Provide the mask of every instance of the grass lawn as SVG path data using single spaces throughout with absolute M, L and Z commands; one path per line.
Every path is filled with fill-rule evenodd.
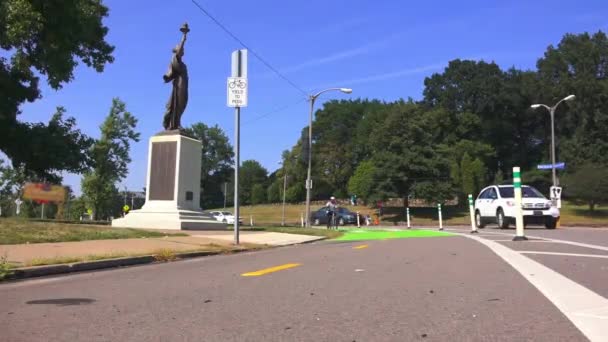
M 561 225 L 602 226 L 608 227 L 608 205 L 597 206 L 595 212 L 590 212 L 586 205 L 577 205 L 567 201 L 563 201 Z M 241 216 L 243 220 L 244 226 L 248 226 L 252 217 L 255 226 L 280 225 L 282 216 L 282 205 L 274 204 L 246 206 L 241 207 Z M 410 218 L 412 226 L 438 226 L 438 214 L 436 208 L 427 208 L 411 207 L 410 212 Z M 468 208 L 444 207 L 442 213 L 444 225 L 470 225 Z M 384 213 L 381 224 L 388 226 L 395 225 L 406 221 L 404 208 L 386 207 Z M 305 211 L 305 205 L 287 204 L 285 212 L 286 224 L 292 226 L 299 226 L 301 222 L 301 216 Z M 376 210 L 363 206 L 345 206 L 354 213 L 358 211 L 364 215 L 372 215 Z M 321 206 L 311 206 L 312 213 Z M 232 207 L 226 209 L 232 212 Z
M 41 222 L 33 222 L 25 220 L 15 219 L 0 219 L 0 244 L 14 244 L 33 243 L 56 242 L 78 241 L 112 239 L 121 239 L 151 237 L 162 237 L 167 235 L 176 236 L 187 236 L 186 234 L 178 233 L 174 234 L 136 229 L 118 228 L 112 228 L 107 226 L 83 225 L 61 223 Z
M 347 232 L 342 236 L 335 240 L 342 241 L 376 240 L 392 239 L 411 238 L 441 237 L 452 236 L 455 234 L 445 232 L 426 230 L 417 230 L 395 231 L 379 231 L 357 230 L 352 230 Z

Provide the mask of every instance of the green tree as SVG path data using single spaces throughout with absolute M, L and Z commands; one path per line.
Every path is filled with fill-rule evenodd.
M 608 178 L 605 171 L 608 165 L 604 165 L 591 163 L 588 163 L 581 166 L 571 174 L 567 174 L 563 179 L 564 187 L 564 194 L 569 197 L 582 201 L 588 204 L 590 211 L 593 211 L 598 204 L 608 202 Z
M 116 98 L 112 102 L 112 106 L 108 115 L 101 126 L 101 137 L 93 145 L 90 151 L 90 155 L 94 165 L 92 170 L 84 174 L 82 181 L 82 190 L 88 206 L 93 209 L 95 219 L 99 220 L 119 213 L 112 210 L 118 191 L 115 184 L 128 175 L 128 165 L 131 161 L 129 152 L 131 141 L 139 141 L 140 134 L 135 131 L 137 120 L 131 113 L 127 111 L 125 103 Z
M 374 186 L 376 178 L 376 168 L 372 161 L 362 161 L 356 169 L 353 175 L 350 179 L 348 185 L 348 192 L 352 194 L 356 194 L 360 198 L 367 202 L 368 202 L 373 198 L 374 194 Z
M 537 93 L 544 95 L 538 101 L 550 105 L 570 94 L 576 95 L 576 99 L 560 105 L 555 113 L 556 119 L 556 132 L 557 156 L 559 160 L 567 162 L 572 167 L 589 163 L 608 164 L 608 103 L 608 43 L 608 38 L 604 32 L 600 31 L 592 35 L 588 33 L 578 34 L 566 34 L 559 43 L 557 47 L 549 46 L 541 59 L 537 61 L 538 72 L 542 87 Z M 546 123 L 546 132 L 550 132 L 548 113 L 537 113 Z M 546 153 L 547 159 L 550 154 Z M 549 138 L 545 139 L 550 142 Z
M 210 208 L 222 206 L 224 198 L 224 183 L 229 181 L 230 177 L 233 172 L 233 160 L 234 154 L 233 149 L 225 132 L 218 125 L 210 127 L 203 123 L 196 123 L 185 130 L 185 134 L 202 141 L 201 164 L 201 202 L 200 204 L 202 208 Z
M 108 9 L 98 0 L 45 1 L 35 0 L 2 0 L 0 4 L 0 47 L 2 51 L 0 59 L 0 92 L 2 96 L 0 103 L 0 148 L 13 162 L 14 166 L 23 166 L 28 170 L 33 170 L 41 178 L 57 176 L 53 171 L 67 170 L 73 172 L 81 172 L 86 164 L 85 153 L 76 153 L 70 156 L 67 152 L 81 152 L 89 146 L 80 132 L 72 133 L 75 122 L 73 118 L 63 120 L 61 116 L 54 116 L 49 125 L 21 123 L 17 118 L 20 113 L 20 106 L 25 102 L 33 102 L 41 97 L 39 75 L 46 77 L 47 83 L 52 89 L 57 90 L 74 78 L 74 70 L 80 61 L 99 72 L 103 71 L 105 65 L 113 61 L 112 53 L 114 48 L 104 40 L 108 31 L 102 21 L 108 14 Z M 54 149 L 59 145 L 64 150 L 60 154 Z
M 460 174 L 461 178 L 460 182 L 461 186 L 461 191 L 463 196 L 462 198 L 468 194 L 473 194 L 475 191 L 475 172 L 473 169 L 473 161 L 469 154 L 465 153 L 461 161 L 460 168 Z
M 544 150 L 543 141 L 542 118 L 532 112 L 529 107 L 535 100 L 538 87 L 535 72 L 524 72 L 513 69 L 506 71 L 501 70 L 495 63 L 490 63 L 457 59 L 450 62 L 444 72 L 433 75 L 425 80 L 424 99 L 422 103 L 432 110 L 429 114 L 433 117 L 431 130 L 435 142 L 449 146 L 459 143 L 463 139 L 490 147 L 496 152 L 489 155 L 481 156 L 469 151 L 472 157 L 482 157 L 484 164 L 492 166 L 492 175 L 499 169 L 505 171 L 514 164 L 526 168 L 536 163 Z
M 254 160 L 247 160 L 242 163 L 240 170 L 240 177 L 239 181 L 240 185 L 240 198 L 243 204 L 252 204 L 254 185 L 262 185 L 262 191 L 265 187 L 268 175 L 267 170 L 258 162 Z M 263 190 L 262 195 L 266 196 Z
M 261 184 L 254 184 L 251 190 L 251 197 L 250 202 L 252 205 L 261 204 L 266 202 L 266 191 L 263 185 Z
M 449 193 L 443 190 L 449 189 L 449 164 L 429 141 L 431 141 L 431 133 L 429 129 L 429 117 L 423 107 L 412 102 L 400 102 L 392 105 L 386 118 L 383 123 L 379 125 L 370 137 L 370 143 L 374 151 L 372 159 L 377 171 L 374 186 L 380 198 L 395 197 L 407 199 L 415 188 L 417 197 L 433 201 L 442 200 L 451 197 Z
M 31 180 L 45 181 L 52 183 L 61 183 L 60 170 L 78 173 L 86 171 L 89 167 L 90 161 L 87 154 L 88 149 L 92 146 L 93 140 L 75 128 L 77 122 L 73 117 L 63 118 L 66 111 L 63 107 L 57 107 L 57 111 L 46 125 L 41 123 L 31 124 L 20 124 L 15 130 L 28 135 L 27 143 L 12 146 L 6 150 L 14 166 L 23 168 L 24 173 L 30 174 Z
M 277 203 L 282 201 L 283 196 L 282 192 L 283 190 L 282 177 L 281 179 L 277 179 L 273 182 L 270 185 L 267 189 L 267 192 L 266 196 L 269 203 Z

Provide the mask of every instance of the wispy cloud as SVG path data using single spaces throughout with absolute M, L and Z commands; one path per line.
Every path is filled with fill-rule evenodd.
M 351 79 L 332 82 L 331 84 L 327 84 L 320 86 L 314 87 L 317 89 L 338 85 L 346 87 L 361 84 L 393 79 L 416 74 L 429 71 L 438 70 L 447 66 L 447 62 L 432 64 L 421 66 L 402 69 L 390 72 L 371 75 L 364 77 Z
M 369 53 L 377 49 L 383 48 L 397 38 L 405 34 L 405 33 L 391 34 L 382 39 L 350 49 L 345 50 L 333 53 L 329 55 L 309 60 L 299 64 L 287 67 L 280 68 L 280 72 L 287 73 L 298 71 L 307 68 L 327 64 Z
M 331 84 L 327 84 L 315 87 L 317 89 L 334 86 L 340 86 L 347 87 L 355 85 L 368 83 L 388 80 L 407 76 L 426 72 L 439 70 L 448 66 L 448 61 L 420 66 L 406 68 L 389 72 L 376 74 L 358 78 L 351 79 L 332 82 Z M 474 57 L 459 58 L 465 60 L 483 60 L 485 55 L 479 55 Z
M 338 33 L 342 32 L 359 27 L 363 26 L 368 23 L 372 21 L 372 18 L 368 17 L 364 18 L 353 18 L 337 23 L 333 23 L 318 30 L 312 35 L 317 36 L 317 35 L 333 33 Z M 309 31 L 308 34 L 312 34 Z

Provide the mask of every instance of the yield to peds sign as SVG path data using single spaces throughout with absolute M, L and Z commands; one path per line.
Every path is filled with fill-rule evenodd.
M 241 77 L 229 77 L 227 81 L 228 103 L 227 102 L 228 107 L 247 107 L 248 92 L 247 78 Z

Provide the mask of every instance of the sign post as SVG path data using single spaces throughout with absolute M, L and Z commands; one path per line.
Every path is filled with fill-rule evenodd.
M 551 186 L 550 189 L 550 196 L 553 206 L 558 207 L 556 208 L 561 209 L 561 200 L 562 188 L 557 186 Z
M 478 233 L 477 227 L 475 223 L 474 205 L 473 198 L 472 194 L 469 194 L 468 197 L 469 208 L 471 221 L 471 229 L 472 227 L 471 233 L 473 234 Z
M 514 189 L 515 205 L 516 231 L 516 235 L 513 239 L 513 241 L 517 241 L 528 240 L 524 234 L 523 210 L 522 203 L 521 176 L 520 171 L 520 167 L 513 167 L 513 181 Z
M 439 230 L 443 230 L 442 215 L 442 208 L 441 204 L 439 204 L 437 205 L 438 209 L 439 227 Z
M 16 215 L 19 215 L 20 214 L 20 210 L 21 204 L 24 202 L 21 199 L 17 198 L 14 202 L 16 205 Z
M 239 219 L 240 215 L 239 198 L 239 179 L 240 157 L 240 109 L 247 106 L 248 102 L 247 53 L 247 49 L 242 49 L 232 52 L 231 75 L 227 81 L 227 106 L 235 108 L 235 140 L 234 144 L 235 158 L 234 197 L 234 244 L 239 245 Z
M 406 210 L 407 226 L 408 230 L 409 229 L 411 228 L 410 219 L 410 210 L 409 206 Z

